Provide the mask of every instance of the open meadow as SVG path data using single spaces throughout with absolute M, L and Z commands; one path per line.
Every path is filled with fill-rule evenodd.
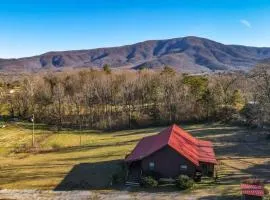
M 154 191 L 128 188 L 122 185 L 111 186 L 112 176 L 122 170 L 122 161 L 142 137 L 158 133 L 163 127 L 107 132 L 88 130 L 80 131 L 64 130 L 56 133 L 45 125 L 36 125 L 36 152 L 30 149 L 31 144 L 32 126 L 27 123 L 14 123 L 0 129 L 0 199 L 33 199 L 33 194 L 45 197 L 54 197 L 58 195 L 64 199 L 72 199 L 72 195 L 81 195 L 81 199 L 103 199 L 116 197 L 124 199 L 132 198 L 137 199 L 152 199 L 152 195 L 155 194 L 155 199 L 203 199 L 239 199 L 240 194 L 239 185 L 241 180 L 248 177 L 255 177 L 270 181 L 270 144 L 266 139 L 266 132 L 254 129 L 216 124 L 186 125 L 182 127 L 198 138 L 209 140 L 213 142 L 219 163 L 218 167 L 218 180 L 204 180 L 189 191 L 180 192 L 173 188 L 160 187 Z M 65 192 L 71 190 L 85 190 L 79 193 Z

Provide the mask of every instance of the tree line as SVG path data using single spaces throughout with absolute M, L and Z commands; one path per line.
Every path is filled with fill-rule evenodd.
M 160 71 L 153 71 L 145 69 L 137 71 L 115 71 L 110 69 L 109 65 L 105 65 L 102 70 L 86 69 L 78 71 L 54 72 L 48 72 L 41 74 L 27 75 L 15 80 L 8 76 L 0 77 L 0 111 L 6 109 L 6 115 L 23 119 L 27 119 L 34 114 L 37 122 L 53 125 L 60 129 L 64 127 L 82 128 L 109 129 L 135 128 L 153 125 L 165 125 L 175 123 L 187 122 L 240 121 L 247 124 L 260 125 L 267 123 L 270 115 L 269 111 L 270 95 L 270 76 L 267 64 L 261 64 L 248 73 L 235 72 L 231 73 L 219 73 L 204 75 L 192 75 L 175 72 L 171 67 L 165 67 Z

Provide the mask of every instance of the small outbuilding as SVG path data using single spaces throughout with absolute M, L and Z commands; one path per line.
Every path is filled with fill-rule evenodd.
M 212 143 L 208 141 L 197 139 L 177 125 L 173 125 L 160 132 L 159 134 L 143 138 L 136 146 L 132 152 L 126 157 L 125 161 L 128 167 L 128 180 L 138 180 L 143 175 L 150 175 L 156 178 L 175 178 L 182 174 L 194 178 L 199 174 L 202 176 L 208 176 L 212 177 L 214 174 L 214 167 L 217 163 Z
M 263 185 L 247 184 L 243 184 L 245 183 L 241 184 L 242 198 L 244 200 L 262 200 L 264 196 L 264 187 Z

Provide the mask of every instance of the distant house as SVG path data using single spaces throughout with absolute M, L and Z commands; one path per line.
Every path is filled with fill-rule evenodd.
M 241 184 L 242 198 L 244 200 L 262 200 L 264 196 L 265 192 L 264 194 L 264 187 L 263 185 L 247 184 L 243 184 L 245 183 Z
M 173 125 L 160 132 L 159 134 L 143 138 L 137 145 L 131 153 L 126 157 L 125 161 L 127 164 L 129 172 L 129 178 L 137 179 L 142 175 L 151 175 L 157 178 L 174 178 L 181 174 L 187 175 L 194 178 L 198 174 L 205 176 L 214 176 L 214 166 L 217 162 L 211 142 L 197 139 L 181 128 L 177 125 Z

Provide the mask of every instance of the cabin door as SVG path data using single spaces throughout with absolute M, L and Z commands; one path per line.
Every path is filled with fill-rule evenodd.
M 207 176 L 212 177 L 213 175 L 213 170 L 214 172 L 213 165 L 204 163 L 201 163 L 201 167 L 202 173 L 203 176 Z
M 208 169 L 207 164 L 202 163 L 201 165 L 202 173 L 203 176 L 207 176 L 208 172 Z
M 140 178 L 141 174 L 141 162 L 139 161 L 135 162 L 133 162 L 130 166 L 130 171 L 129 169 L 130 175 L 130 176 L 136 178 L 134 177 Z

